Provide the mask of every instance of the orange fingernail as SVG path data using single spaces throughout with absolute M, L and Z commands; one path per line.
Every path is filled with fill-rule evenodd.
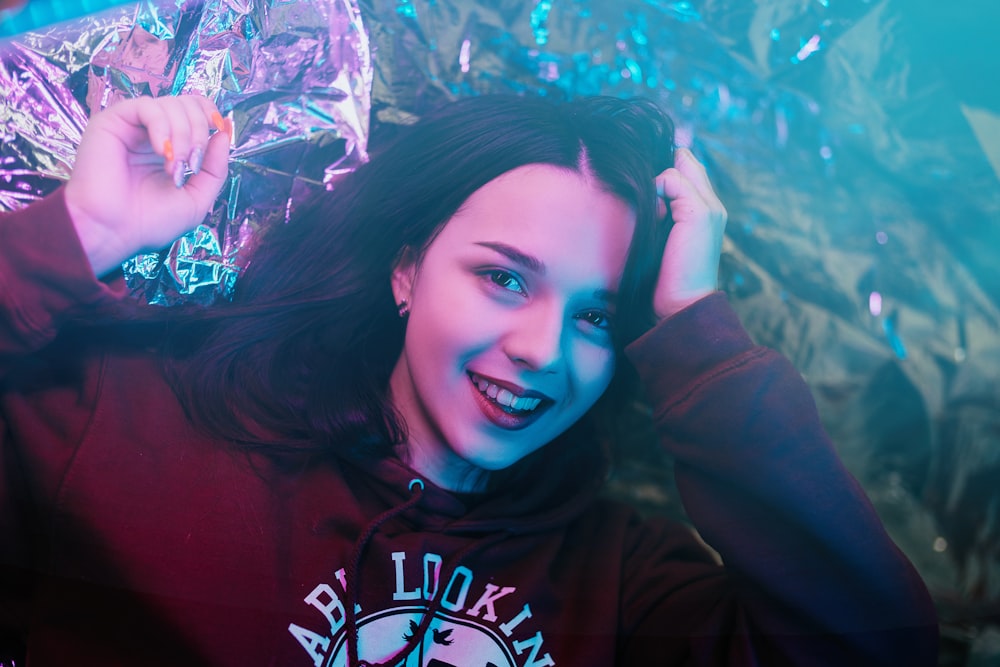
M 230 138 L 232 139 L 234 131 L 233 123 L 231 119 L 225 118 L 225 131 Z
M 226 131 L 225 123 L 223 118 L 218 111 L 213 111 L 211 115 L 211 119 L 214 126 L 218 131 Z
M 167 162 L 172 162 L 174 159 L 174 152 L 171 140 L 169 138 L 164 141 L 163 148 L 163 153 L 164 157 Z

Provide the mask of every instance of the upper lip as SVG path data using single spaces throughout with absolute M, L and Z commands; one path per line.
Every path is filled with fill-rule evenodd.
M 477 372 L 469 371 L 469 374 L 472 379 L 480 378 L 503 389 L 510 391 L 515 397 L 534 398 L 544 401 L 552 402 L 555 400 L 541 392 L 525 388 L 513 383 L 505 381 Z

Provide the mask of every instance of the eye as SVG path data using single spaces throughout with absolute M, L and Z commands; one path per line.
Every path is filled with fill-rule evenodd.
M 596 310 L 591 310 L 580 314 L 577 318 L 599 329 L 605 330 L 609 330 L 612 324 L 610 315 L 604 311 Z
M 522 295 L 526 293 L 521 282 L 517 276 L 510 272 L 502 269 L 492 269 L 486 275 L 490 282 L 495 285 L 506 290 L 517 293 Z

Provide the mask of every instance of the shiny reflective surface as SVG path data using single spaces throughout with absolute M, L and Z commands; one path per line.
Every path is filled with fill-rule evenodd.
M 114 8 L 91 16 L 25 33 L 0 44 L 0 138 L 0 207 L 13 209 L 47 193 L 69 174 L 74 153 L 88 114 L 126 97 L 199 92 L 212 98 L 236 126 L 229 182 L 206 223 L 177 242 L 165 253 L 135 257 L 122 265 L 130 288 L 144 301 L 166 305 L 189 299 L 207 303 L 230 294 L 259 228 L 284 222 L 291 203 L 366 159 L 371 78 L 368 38 L 356 6 L 350 0 L 258 3 L 217 0 L 202 2 L 158 0 Z
M 995 28 L 1000 22 L 996 3 L 919 0 L 754 0 L 586 0 L 517 2 L 393 0 L 268 2 L 252 13 L 248 2 L 160 3 L 109 9 L 76 26 L 19 36 L 3 46 L 0 63 L 0 207 L 22 206 L 66 177 L 87 111 L 123 95 L 207 90 L 237 122 L 234 178 L 207 225 L 167 253 L 164 272 L 159 256 L 138 258 L 128 269 L 134 286 L 156 303 L 172 303 L 203 285 L 231 286 L 242 249 L 262 224 L 280 223 L 297 196 L 365 158 L 370 86 L 374 134 L 450 97 L 488 92 L 643 95 L 660 101 L 678 121 L 678 140 L 704 159 L 731 214 L 722 272 L 723 284 L 755 339 L 782 350 L 809 379 L 828 428 L 898 540 L 937 594 L 953 651 L 941 664 L 964 664 L 963 651 L 1000 661 L 994 629 L 1000 620 L 1000 384 L 1000 93 Z M 629 443 L 614 488 L 657 511 L 679 511 L 668 471 L 639 425 Z M 223 258 L 198 265 L 195 255 Z

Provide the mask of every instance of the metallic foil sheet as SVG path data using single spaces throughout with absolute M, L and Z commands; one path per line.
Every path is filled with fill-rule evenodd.
M 862 480 L 893 533 L 935 590 L 969 603 L 1000 599 L 1000 458 L 995 415 L 1000 413 L 1000 282 L 1000 183 L 991 161 L 998 153 L 986 143 L 1000 125 L 1000 109 L 968 111 L 939 69 L 917 65 L 928 47 L 912 29 L 914 5 L 900 0 L 751 0 L 559 0 L 360 0 L 376 53 L 373 104 L 374 123 L 402 123 L 446 99 L 494 91 L 559 96 L 594 94 L 650 97 L 661 103 L 676 119 L 679 144 L 690 145 L 703 160 L 730 214 L 720 280 L 755 340 L 783 351 L 808 378 L 826 425 L 847 463 Z M 612 488 L 655 511 L 680 511 L 667 468 L 653 466 L 648 435 L 624 455 Z M 956 414 L 980 422 L 953 429 Z
M 183 301 L 209 302 L 230 294 L 260 229 L 285 222 L 290 206 L 313 189 L 326 186 L 338 174 L 366 160 L 372 70 L 368 38 L 357 6 L 350 0 L 300 2 L 285 0 L 149 0 L 32 32 L 0 43 L 0 138 L 0 206 L 9 210 L 46 194 L 69 176 L 76 147 L 89 115 L 123 98 L 200 92 L 214 100 L 235 126 L 229 182 L 206 221 L 162 253 L 140 255 L 122 264 L 131 291 L 149 303 L 167 305 Z
M 254 70 L 280 81 L 304 81 L 297 68 L 327 35 L 314 25 L 328 5 L 320 0 L 262 5 L 233 1 L 223 5 L 154 4 L 137 13 L 106 12 L 75 28 L 21 37 L 1 58 L 0 205 L 22 205 L 65 177 L 87 111 L 107 95 L 169 92 L 207 84 L 238 124 L 233 183 L 211 219 L 229 230 L 221 243 L 195 233 L 183 252 L 234 257 L 262 223 L 281 220 L 299 188 L 317 184 L 363 160 L 367 101 L 360 92 L 370 80 L 373 128 L 406 122 L 444 100 L 492 91 L 556 96 L 599 94 L 652 97 L 670 111 L 678 125 L 678 140 L 702 157 L 730 215 L 720 280 L 754 339 L 786 353 L 809 380 L 825 423 L 849 467 L 859 477 L 897 540 L 935 591 L 954 638 L 975 625 L 968 612 L 1000 599 L 1000 450 L 995 419 L 1000 412 L 1000 227 L 997 133 L 1000 110 L 966 105 L 941 70 L 924 59 L 932 46 L 911 29 L 916 4 L 904 0 L 358 0 L 374 55 L 367 75 L 363 28 L 350 9 L 342 12 L 345 41 L 330 41 L 358 63 L 335 88 L 343 104 L 313 91 L 296 106 L 280 95 L 274 109 Z M 666 462 L 655 457 L 650 434 L 638 428 L 633 442 L 627 442 L 612 488 L 652 511 L 680 511 Z M 197 284 L 227 279 L 181 259 L 180 247 L 163 260 L 173 283 Z M 137 259 L 135 274 L 163 276 L 160 257 Z M 339 132 L 312 133 L 304 129 L 326 116 L 339 120 Z M 942 28 L 956 18 L 941 4 L 933 17 Z M 322 142 L 333 145 L 336 158 L 312 159 Z M 151 301 L 172 302 L 150 277 Z M 314 19 L 268 19 L 304 12 Z

